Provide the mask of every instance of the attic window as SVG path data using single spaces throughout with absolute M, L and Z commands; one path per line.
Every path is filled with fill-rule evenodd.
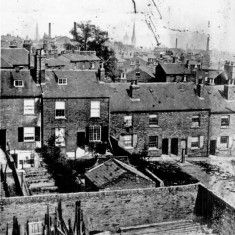
M 140 76 L 140 72 L 138 70 L 136 73 L 136 77 L 139 78 Z
M 24 84 L 23 80 L 14 80 L 14 86 L 17 87 L 23 87 L 24 85 Z
M 67 85 L 67 78 L 59 78 L 58 81 L 58 85 Z

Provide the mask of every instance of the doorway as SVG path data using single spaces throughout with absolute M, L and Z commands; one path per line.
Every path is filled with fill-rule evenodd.
M 3 148 L 3 151 L 6 151 L 6 130 L 1 129 L 0 132 L 0 146 L 2 150 Z
M 210 140 L 210 155 L 215 155 L 216 153 L 216 140 Z
M 162 154 L 168 155 L 168 139 L 166 138 L 162 140 Z
M 171 154 L 176 155 L 178 155 L 178 138 L 172 138 L 171 143 Z

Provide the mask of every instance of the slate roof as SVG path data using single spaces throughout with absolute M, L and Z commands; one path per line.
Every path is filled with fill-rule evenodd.
M 64 62 L 66 61 L 61 60 L 58 58 L 50 58 L 52 59 L 47 59 L 45 60 L 45 64 L 49 67 L 64 66 L 68 64 L 69 63 Z
M 41 95 L 41 90 L 39 86 L 36 86 L 36 84 L 31 75 L 29 70 L 22 70 L 18 72 L 14 70 L 3 70 L 3 68 L 0 72 L 1 80 L 1 97 L 37 97 Z M 14 80 L 23 80 L 25 86 L 21 87 L 14 87 Z
M 142 173 L 133 167 L 120 161 L 116 159 L 111 159 L 93 168 L 86 172 L 85 176 L 95 185 L 99 188 L 105 188 L 106 185 L 116 180 L 122 176 L 122 175 L 127 173 L 130 172 L 138 176 L 148 180 L 152 182 L 152 180 L 150 179 Z
M 140 66 L 136 68 L 135 68 L 132 70 L 128 72 L 127 71 L 127 76 L 129 76 L 129 77 L 128 80 L 132 80 L 135 79 L 135 74 L 133 74 L 133 76 L 131 76 L 129 75 L 132 75 L 133 72 L 134 71 L 138 70 L 138 69 L 144 72 L 150 76 L 151 78 L 155 78 L 155 76 L 152 70 L 151 71 L 148 67 L 144 66 Z
M 99 61 L 100 59 L 95 55 L 87 55 L 71 54 L 64 54 L 60 56 L 60 57 L 64 58 L 63 57 L 73 62 L 86 61 Z
M 28 51 L 24 48 L 1 48 L 1 58 L 3 58 L 5 62 L 11 65 L 16 65 L 14 66 L 21 65 L 28 65 Z
M 144 111 L 153 111 L 186 110 L 207 109 L 207 103 L 196 95 L 194 90 L 195 86 L 191 81 L 190 83 L 139 83 L 139 101 L 132 100 L 129 95 L 129 90 L 130 84 L 126 83 L 114 83 L 106 84 L 110 89 L 110 93 L 111 97 L 110 102 L 110 112 L 121 112 Z
M 9 63 L 4 60 L 5 59 L 1 57 L 1 68 L 12 68 L 13 67 L 12 64 Z
M 214 86 L 207 86 L 205 87 L 206 91 L 205 96 L 205 101 L 206 101 L 208 106 L 211 110 L 212 114 L 214 112 L 235 112 L 235 100 L 227 100 L 224 95 L 224 85 L 218 85 Z
M 182 75 L 186 74 L 187 75 L 191 74 L 189 70 L 185 67 L 185 64 L 173 63 L 160 63 L 162 64 L 158 64 L 160 65 L 167 75 Z
M 88 97 L 108 97 L 107 87 L 104 84 L 97 82 L 96 71 L 90 70 L 58 70 L 56 71 L 46 71 L 46 81 L 45 85 L 42 85 L 43 93 L 43 97 L 48 98 L 55 98 Z M 57 78 L 67 78 L 67 85 L 57 85 Z

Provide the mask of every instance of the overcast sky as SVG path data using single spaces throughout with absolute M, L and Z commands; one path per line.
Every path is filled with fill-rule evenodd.
M 1 30 L 1 34 L 11 33 L 24 37 L 27 35 L 31 38 L 35 39 L 35 32 L 36 24 L 38 22 L 40 38 L 44 33 L 48 33 L 48 23 L 52 22 L 52 36 L 59 35 L 64 35 L 71 36 L 68 31 L 72 28 L 74 20 L 77 22 L 90 20 L 102 29 L 108 31 L 111 39 L 122 40 L 126 32 L 131 37 L 134 20 L 136 23 L 136 28 L 137 46 L 156 46 L 156 42 L 152 33 L 146 25 L 145 18 L 150 16 L 154 24 L 161 43 L 168 46 L 174 46 L 176 36 L 178 39 L 178 46 L 185 48 L 186 44 L 190 47 L 206 47 L 206 38 L 208 33 L 210 33 L 211 43 L 211 48 L 215 48 L 235 52 L 235 0 L 135 0 L 137 13 L 134 13 L 134 6 L 131 0 L 0 0 Z M 208 29 L 208 21 L 210 21 L 210 26 Z M 153 5 L 156 4 L 157 8 Z

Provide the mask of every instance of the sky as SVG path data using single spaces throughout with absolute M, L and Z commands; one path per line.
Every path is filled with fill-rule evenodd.
M 136 6 L 136 14 L 132 0 L 0 0 L 0 31 L 2 35 L 8 33 L 24 37 L 35 38 L 36 24 L 38 23 L 40 38 L 44 33 L 48 33 L 48 23 L 51 22 L 52 26 L 52 36 L 65 35 L 72 37 L 69 32 L 73 26 L 73 22 L 90 21 L 104 30 L 108 31 L 111 40 L 122 40 L 126 32 L 131 39 L 134 21 L 136 26 L 136 34 L 137 46 L 150 47 L 155 47 L 157 44 L 153 34 L 147 25 L 145 19 L 150 20 L 160 43 L 169 47 L 174 47 L 176 38 L 178 38 L 178 47 L 201 48 L 206 48 L 206 38 L 210 33 L 210 48 L 235 52 L 235 0 L 135 0 Z

